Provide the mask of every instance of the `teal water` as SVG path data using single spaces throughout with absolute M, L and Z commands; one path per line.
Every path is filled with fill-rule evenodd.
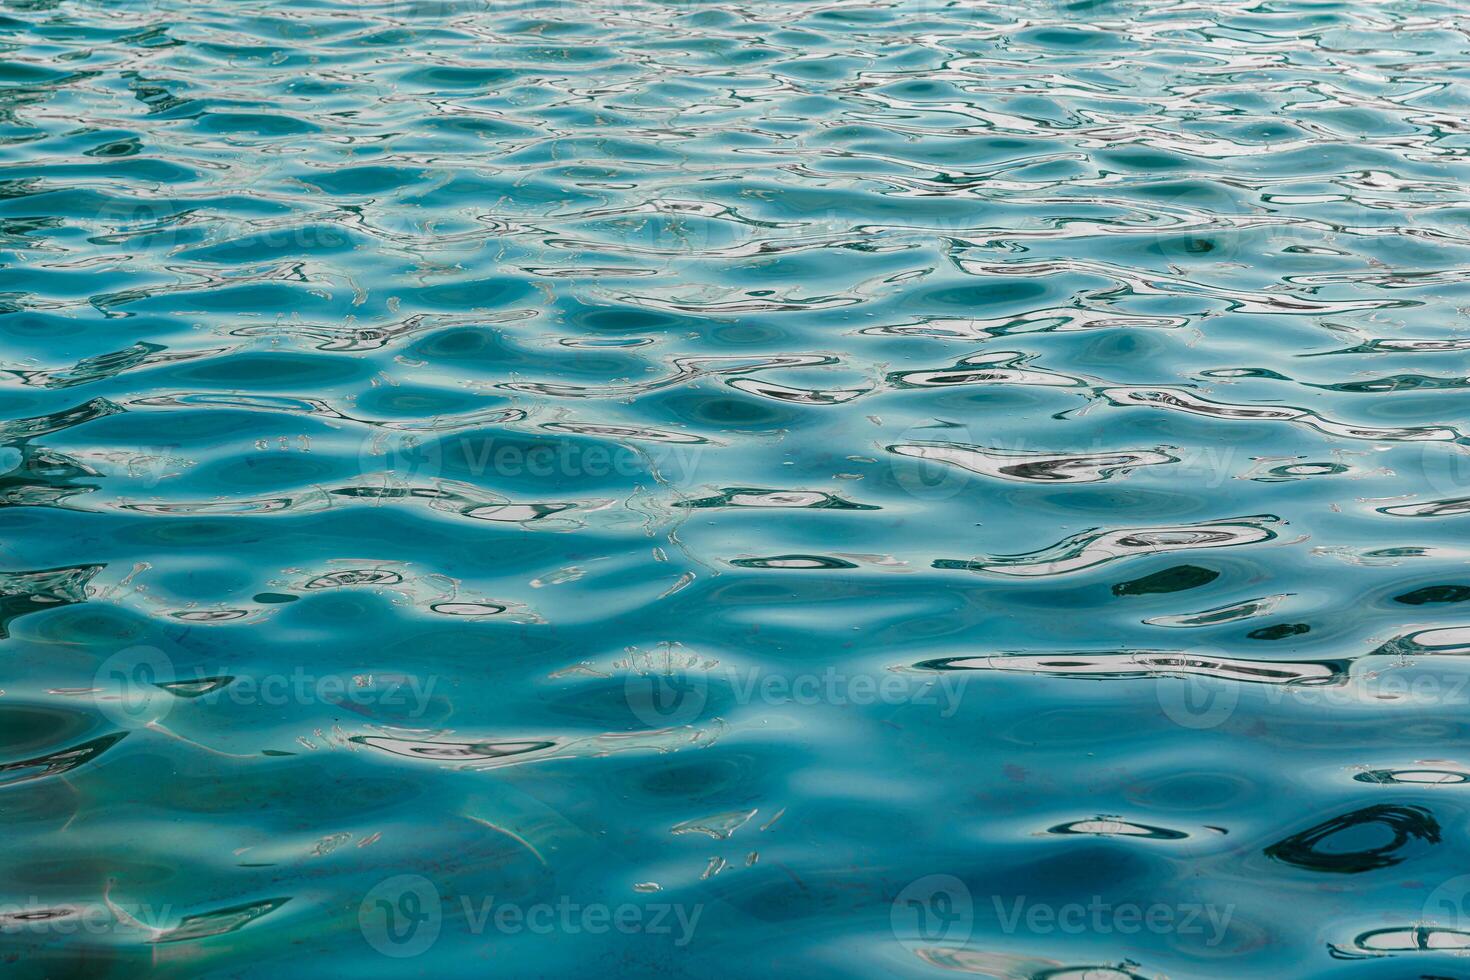
M 1470 543 L 1470 329 L 1470 33 L 1455 4 L 1310 0 L 811 0 L 807 2 L 125 2 L 4 0 L 0 15 L 0 965 L 14 977 L 988 977 L 1018 980 L 1470 977 Z

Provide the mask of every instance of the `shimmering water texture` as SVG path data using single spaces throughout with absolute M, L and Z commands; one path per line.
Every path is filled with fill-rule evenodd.
M 1470 977 L 1470 375 L 1469 23 L 1458 5 L 1370 0 L 923 0 L 471 2 L 0 0 L 0 854 L 0 963 L 6 977 L 989 977 L 1004 980 Z

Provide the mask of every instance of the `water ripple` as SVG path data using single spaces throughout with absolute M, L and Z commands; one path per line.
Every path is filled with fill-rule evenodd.
M 0 952 L 20 976 L 215 977 L 330 971 L 347 975 L 986 976 L 1026 979 L 1459 974 L 1470 939 L 1464 710 L 1470 635 L 1470 425 L 1464 408 L 1470 273 L 1465 16 L 1442 0 L 1347 5 L 1336 0 L 798 0 L 761 6 L 740 0 L 305 0 L 298 4 L 8 0 L 0 12 L 0 543 L 0 790 L 10 833 Z

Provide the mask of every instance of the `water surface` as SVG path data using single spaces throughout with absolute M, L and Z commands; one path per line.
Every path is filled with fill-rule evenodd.
M 1470 521 L 1466 19 L 1452 3 L 1277 0 L 880 0 L 291 3 L 4 0 L 0 19 L 0 793 L 0 945 L 10 974 L 28 977 L 988 977 L 1022 980 L 1468 975 Z

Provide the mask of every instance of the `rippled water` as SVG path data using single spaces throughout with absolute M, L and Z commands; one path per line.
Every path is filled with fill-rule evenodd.
M 1265 976 L 1464 977 L 1469 949 L 1470 482 L 1466 307 L 1470 265 L 1470 23 L 1452 3 L 1108 0 L 741 2 L 120 2 L 4 0 L 0 41 L 0 444 L 0 813 L 5 826 L 0 936 L 7 975 L 108 977 L 975 976 L 1028 980 Z

